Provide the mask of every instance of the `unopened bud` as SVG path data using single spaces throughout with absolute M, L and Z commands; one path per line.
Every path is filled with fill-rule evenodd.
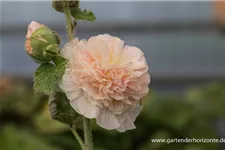
M 52 6 L 55 10 L 60 12 L 64 12 L 64 9 L 63 8 L 66 3 L 68 4 L 66 5 L 68 5 L 70 9 L 77 8 L 79 7 L 79 1 L 75 0 L 73 1 L 69 1 L 57 0 L 59 1 L 53 0 L 52 2 Z
M 34 59 L 34 61 L 39 63 L 43 63 L 51 61 L 53 57 L 59 53 L 59 50 L 60 38 L 57 33 L 54 32 L 47 27 L 34 21 L 32 21 L 29 25 L 28 27 L 28 31 L 26 36 L 25 47 L 28 54 L 30 56 Z

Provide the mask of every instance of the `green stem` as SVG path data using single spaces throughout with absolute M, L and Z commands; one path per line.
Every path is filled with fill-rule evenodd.
M 77 132 L 75 128 L 71 127 L 70 128 L 70 129 L 74 136 L 77 140 L 82 149 L 83 150 L 84 150 L 84 144 L 81 138 Z
M 91 128 L 91 123 L 90 119 L 88 119 L 84 117 L 83 118 L 83 122 L 84 130 L 85 144 L 85 150 L 93 150 L 92 133 Z
M 85 144 L 86 145 L 84 145 L 82 140 L 78 134 L 75 129 L 72 128 L 71 130 L 75 137 L 78 141 L 83 150 L 93 150 L 92 133 L 91 128 L 91 124 L 90 120 L 84 117 L 83 118 L 84 132 Z M 67 28 L 66 27 L 67 31 L 67 32 L 69 40 L 69 41 L 73 40 L 73 23 L 71 19 L 71 14 L 69 6 L 69 3 L 68 2 L 64 2 L 64 12 L 66 20 Z
M 67 27 L 66 28 L 69 40 L 69 41 L 73 40 L 73 23 L 71 19 L 71 14 L 68 1 L 65 1 L 64 4 L 64 12 L 66 20 Z M 74 127 L 72 126 L 70 129 L 74 136 L 77 140 L 82 149 L 82 150 L 86 150 L 85 147 L 85 146 L 81 138 Z
M 71 14 L 69 6 L 69 4 L 70 3 L 66 2 L 64 4 L 64 12 L 66 20 L 67 27 L 66 28 L 69 40 L 69 41 L 73 40 L 73 24 L 71 18 Z

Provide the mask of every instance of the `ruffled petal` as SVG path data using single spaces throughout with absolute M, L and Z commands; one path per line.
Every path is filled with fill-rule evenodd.
M 110 62 L 110 58 L 111 60 L 110 55 L 109 48 L 107 44 L 104 40 L 102 40 L 99 38 L 96 39 L 96 37 L 93 37 L 88 40 L 88 44 L 87 46 L 92 48 L 90 48 L 88 49 L 92 57 L 96 59 L 97 60 L 98 60 L 104 65 L 108 65 Z
M 109 47 L 111 59 L 111 63 L 116 63 L 120 60 L 122 52 L 123 47 L 124 45 L 124 41 L 123 41 L 116 37 L 111 36 L 108 34 L 104 34 L 102 35 L 98 35 L 98 39 L 99 38 L 107 43 L 108 47 Z
M 120 127 L 120 125 L 117 119 L 114 114 L 110 111 L 106 109 L 102 109 L 97 118 L 96 117 L 97 123 L 97 124 L 103 128 L 108 129 L 108 130 L 115 129 Z
M 65 58 L 70 59 L 72 58 L 72 53 L 73 49 L 79 42 L 78 38 L 76 38 L 66 44 L 64 46 L 62 50 L 61 49 L 61 53 Z
M 137 62 L 133 63 L 133 67 L 132 65 L 133 69 L 133 72 L 132 77 L 135 78 L 133 77 L 138 77 L 142 75 L 148 71 L 148 67 L 145 63 L 141 62 Z
M 87 118 L 95 118 L 99 115 L 100 109 L 98 106 L 94 105 L 92 105 L 86 97 L 82 95 L 81 95 L 76 99 L 74 99 L 70 101 L 71 106 L 80 114 L 86 117 Z
M 139 114 L 142 108 L 142 105 L 141 107 L 138 103 L 138 105 L 133 107 L 134 108 L 131 108 L 125 113 L 123 115 L 117 116 L 118 120 L 120 120 L 120 126 L 121 127 L 117 128 L 117 131 L 121 132 L 125 132 L 127 130 L 131 130 L 136 128 L 134 124 L 134 122 Z
M 69 69 L 68 68 L 65 72 L 65 73 L 62 78 L 62 80 L 59 85 L 63 90 L 65 93 L 67 97 L 70 101 L 70 105 L 74 108 L 76 112 L 82 115 L 83 115 L 88 118 L 95 118 L 98 116 L 100 109 L 98 106 L 94 105 L 91 104 L 87 97 L 85 97 L 83 92 L 82 89 L 78 88 L 73 80 L 73 79 L 70 73 L 71 73 L 71 70 Z
M 123 50 L 123 52 L 124 52 L 122 57 L 122 61 L 131 61 L 136 62 L 134 61 L 139 61 L 139 59 L 143 56 L 143 52 L 138 48 L 133 46 L 130 46 L 126 45 Z
M 129 117 L 126 117 L 126 118 L 123 122 L 120 127 L 116 129 L 117 131 L 121 132 L 125 132 L 127 130 L 131 130 L 136 128 L 134 124 L 134 121 L 133 123 Z

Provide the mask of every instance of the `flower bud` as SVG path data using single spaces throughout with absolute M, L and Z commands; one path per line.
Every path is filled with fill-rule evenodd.
M 52 2 L 52 6 L 55 10 L 60 12 L 64 12 L 63 8 L 65 3 L 66 2 L 68 2 L 68 5 L 70 9 L 77 8 L 79 7 L 79 1 L 75 0 L 71 1 L 66 1 L 59 0 L 57 1 L 53 0 Z
M 48 62 L 52 60 L 53 57 L 59 53 L 59 50 L 60 38 L 57 33 L 54 32 L 47 27 L 34 21 L 33 21 L 28 25 L 28 29 L 26 37 L 25 46 L 25 47 L 27 54 L 33 58 L 35 62 L 40 63 Z

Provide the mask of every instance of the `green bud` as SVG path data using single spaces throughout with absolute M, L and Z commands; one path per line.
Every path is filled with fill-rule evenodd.
M 45 26 L 43 26 L 37 29 L 35 28 L 30 28 L 33 26 L 29 26 L 28 31 L 29 32 L 26 37 L 27 37 L 26 40 L 25 47 L 29 56 L 31 56 L 35 62 L 40 63 L 45 63 L 51 61 L 55 55 L 56 56 L 59 52 L 59 50 L 60 38 L 57 33 L 54 32 L 47 27 Z M 33 33 L 30 33 L 31 32 Z
M 79 1 L 75 0 L 76 1 L 66 1 L 60 0 L 62 1 L 58 0 L 58 1 L 53 0 L 52 2 L 52 6 L 55 10 L 60 12 L 64 12 L 63 8 L 65 5 L 66 3 L 68 5 L 70 9 L 77 8 L 79 7 Z

